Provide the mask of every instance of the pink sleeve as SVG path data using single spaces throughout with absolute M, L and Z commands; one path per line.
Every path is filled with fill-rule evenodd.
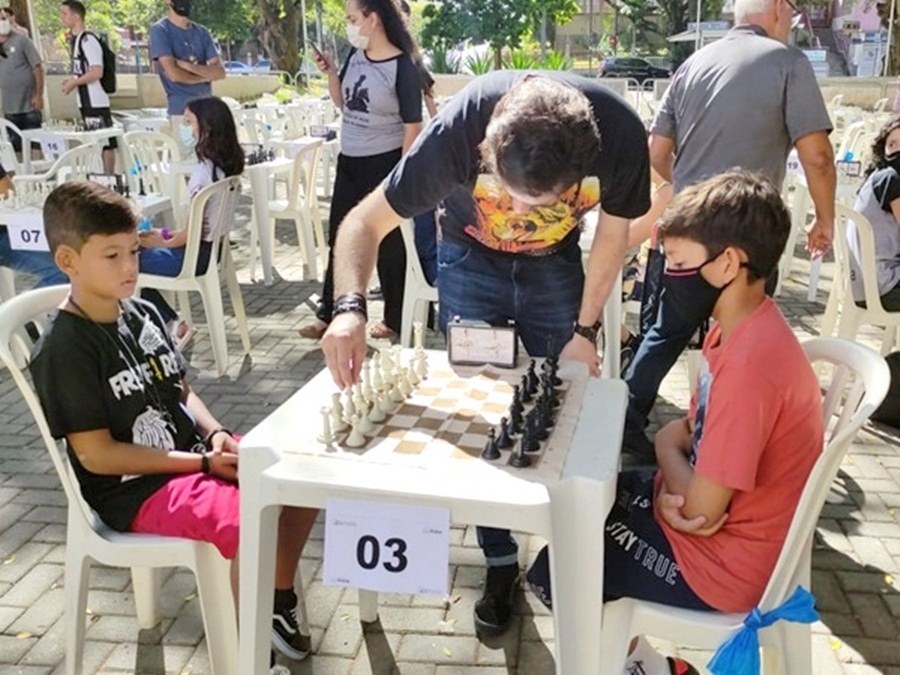
M 711 385 L 695 469 L 697 474 L 717 484 L 737 490 L 748 491 L 755 487 L 759 459 L 768 442 L 782 407 L 782 397 L 768 379 L 745 368 L 723 368 L 717 375 Z

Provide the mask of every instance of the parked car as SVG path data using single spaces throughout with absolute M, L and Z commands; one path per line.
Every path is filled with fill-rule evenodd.
M 671 77 L 671 71 L 666 68 L 660 68 L 649 63 L 646 59 L 635 57 L 608 57 L 602 62 L 597 77 L 624 78 L 633 79 L 642 84 L 649 79 L 665 79 Z
M 253 72 L 253 69 L 245 63 L 238 61 L 225 61 L 223 64 L 225 71 L 231 73 L 249 73 Z
M 252 70 L 257 71 L 262 71 L 269 72 L 272 68 L 272 61 L 269 59 L 261 59 L 252 66 Z

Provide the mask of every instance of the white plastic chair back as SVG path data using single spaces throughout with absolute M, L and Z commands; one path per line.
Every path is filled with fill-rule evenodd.
M 25 324 L 31 320 L 41 329 L 44 319 L 61 304 L 70 290 L 67 284 L 28 291 L 0 305 L 0 363 L 7 368 L 33 417 L 64 490 L 68 502 L 67 521 L 65 598 L 66 621 L 65 632 L 66 674 L 81 673 L 83 659 L 86 603 L 91 559 L 106 565 L 132 568 L 135 602 L 139 625 L 143 628 L 152 628 L 158 621 L 159 567 L 188 566 L 196 576 L 212 671 L 217 675 L 235 675 L 237 671 L 237 624 L 230 584 L 228 565 L 212 544 L 180 538 L 116 532 L 108 528 L 84 501 L 63 444 L 53 438 L 36 394 L 25 375 L 20 356 L 30 354 L 31 345 L 23 342 Z
M 799 584 L 809 589 L 811 552 L 814 530 L 825 499 L 843 458 L 857 432 L 882 401 L 890 385 L 890 373 L 885 360 L 868 348 L 844 340 L 831 338 L 814 338 L 803 343 L 804 350 L 817 372 L 824 366 L 830 369 L 824 380 L 823 416 L 826 429 L 824 449 L 814 465 L 802 492 L 781 552 L 759 604 L 761 611 L 766 612 L 782 604 Z M 629 597 L 605 603 L 601 637 L 605 658 L 601 674 L 618 675 L 622 672 L 630 638 L 639 635 L 649 635 L 705 649 L 715 649 L 742 628 L 745 615 L 681 609 Z M 759 633 L 762 647 L 776 647 L 781 653 L 782 672 L 792 675 L 809 675 L 812 670 L 810 626 L 780 621 Z M 767 659 L 763 666 L 767 673 L 769 664 Z
M 421 322 L 424 326 L 427 321 L 429 303 L 438 301 L 438 292 L 436 287 L 429 284 L 424 273 L 415 243 L 415 235 L 414 224 L 412 220 L 404 220 L 399 224 L 406 252 L 406 267 L 404 295 L 399 342 L 402 346 L 413 347 L 413 326 L 415 322 Z
M 129 175 L 132 193 L 137 195 L 139 191 L 139 177 L 143 180 L 144 187 L 146 192 L 170 197 L 173 201 L 173 208 L 180 202 L 180 195 L 177 187 L 178 173 L 175 168 L 182 158 L 179 143 L 171 135 L 158 131 L 136 130 L 125 133 L 123 139 L 125 162 L 125 168 Z
M 27 187 L 27 184 L 53 182 L 60 184 L 71 180 L 86 179 L 88 173 L 98 173 L 102 172 L 100 149 L 94 145 L 79 145 L 63 153 L 51 166 L 46 172 L 39 174 L 21 174 L 14 177 L 13 181 L 17 188 Z

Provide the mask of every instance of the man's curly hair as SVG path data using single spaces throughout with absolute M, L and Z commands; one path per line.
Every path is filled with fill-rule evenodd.
M 531 197 L 567 188 L 593 171 L 600 148 L 600 136 L 589 99 L 575 88 L 546 77 L 528 76 L 512 87 L 497 103 L 480 146 L 481 159 L 486 170 L 499 176 L 507 184 Z

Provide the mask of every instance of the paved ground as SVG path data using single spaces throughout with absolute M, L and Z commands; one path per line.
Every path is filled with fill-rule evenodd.
M 447 599 L 384 597 L 378 625 L 363 627 L 357 617 L 355 593 L 321 584 L 322 525 L 318 525 L 299 568 L 308 594 L 314 656 L 292 667 L 292 673 L 539 674 L 553 673 L 553 620 L 529 592 L 520 593 L 514 626 L 503 639 L 481 642 L 475 639 L 471 611 L 482 581 L 481 559 L 472 528 L 453 530 L 451 538 L 452 591 Z M 851 450 L 821 518 L 813 562 L 813 588 L 823 617 L 814 632 L 814 663 L 817 675 L 879 673 L 900 674 L 900 597 L 894 577 L 900 577 L 900 461 L 897 436 L 884 429 L 868 427 Z M 0 379 L 0 674 L 40 675 L 63 672 L 65 500 L 52 467 L 37 439 L 31 420 L 8 376 Z M 219 419 L 238 430 L 249 430 L 322 367 L 322 356 L 313 343 L 296 337 L 296 328 L 310 318 L 317 284 L 303 281 L 292 227 L 279 227 L 276 256 L 279 278 L 271 288 L 250 282 L 244 245 L 235 250 L 249 316 L 253 352 L 242 360 L 234 323 L 229 319 L 231 364 L 226 377 L 215 378 L 210 347 L 202 325 L 190 359 L 199 370 L 196 386 Z M 209 673 L 205 641 L 191 574 L 182 570 L 171 571 L 163 585 L 162 621 L 154 630 L 140 631 L 135 621 L 129 574 L 125 570 L 95 567 L 91 575 L 85 673 Z M 780 303 L 799 335 L 816 335 L 825 295 L 817 305 L 805 302 L 806 267 L 788 284 Z M 664 384 L 658 421 L 674 415 L 686 404 L 687 378 L 681 363 Z M 698 666 L 707 661 L 707 655 L 685 652 Z M 877 333 L 863 333 L 862 341 L 875 345 Z M 526 548 L 531 557 L 542 543 L 534 539 Z M 831 283 L 827 265 L 823 289 Z

